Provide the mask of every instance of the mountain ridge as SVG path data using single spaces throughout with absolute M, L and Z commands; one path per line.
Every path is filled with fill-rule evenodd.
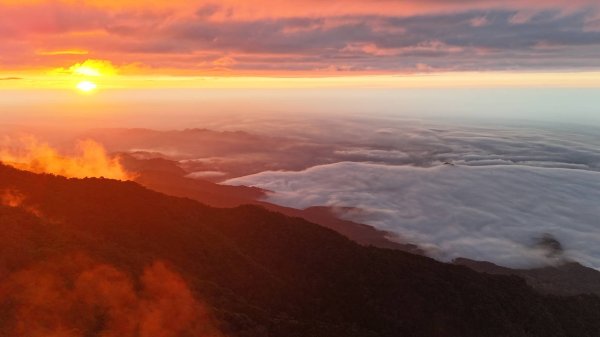
M 192 293 L 214 317 L 216 328 L 227 336 L 405 336 L 597 336 L 600 332 L 600 299 L 595 296 L 556 296 L 539 294 L 518 277 L 481 274 L 464 267 L 440 263 L 429 258 L 395 250 L 361 246 L 333 231 L 297 218 L 292 218 L 251 205 L 228 209 L 211 208 L 192 200 L 167 196 L 134 183 L 95 178 L 76 179 L 34 174 L 0 165 L 0 190 L 10 190 L 23 196 L 20 206 L 1 206 L 2 227 L 23 230 L 19 224 L 29 220 L 38 223 L 29 230 L 5 239 L 15 248 L 28 241 L 28 249 L 0 250 L 6 278 L 39 263 L 74 252 L 82 252 L 137 277 L 158 259 L 165 262 L 187 282 Z M 18 301 L 2 305 L 3 322 L 8 322 Z M 100 334 L 104 326 L 91 315 L 91 336 Z M 10 326 L 0 324 L 1 336 L 10 334 Z M 44 233 L 50 231 L 55 238 L 47 241 Z

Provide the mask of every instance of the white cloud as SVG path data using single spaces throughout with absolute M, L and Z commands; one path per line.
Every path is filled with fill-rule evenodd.
M 460 257 L 486 260 L 512 267 L 526 267 L 552 262 L 545 252 L 536 245 L 537 238 L 546 234 L 552 235 L 564 246 L 565 256 L 600 270 L 600 207 L 600 173 L 581 170 L 519 166 L 439 166 L 428 168 L 408 166 L 393 166 L 368 163 L 341 162 L 333 164 L 317 166 L 299 172 L 266 172 L 230 180 L 226 184 L 256 186 L 273 191 L 268 201 L 283 205 L 301 208 L 318 205 L 328 205 L 358 207 L 364 211 L 347 213 L 348 217 L 394 232 L 428 250 L 431 256 L 444 260 Z

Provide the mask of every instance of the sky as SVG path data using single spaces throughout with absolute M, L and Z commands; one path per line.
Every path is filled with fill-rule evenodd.
M 0 89 L 54 89 L 77 88 L 82 92 L 103 88 L 185 88 L 324 87 L 356 87 L 541 86 L 600 87 L 600 6 L 596 0 L 500 1 L 478 0 L 379 0 L 284 1 L 266 0 L 250 1 L 146 1 L 0 0 Z

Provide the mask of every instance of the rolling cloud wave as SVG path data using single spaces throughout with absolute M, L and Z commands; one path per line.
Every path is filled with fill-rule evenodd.
M 341 162 L 333 164 L 317 166 L 298 172 L 266 172 L 230 180 L 226 184 L 256 186 L 273 191 L 267 200 L 283 205 L 301 208 L 317 205 L 356 207 L 354 211 L 347 212 L 342 216 L 373 225 L 378 228 L 398 233 L 402 237 L 425 248 L 431 256 L 445 261 L 460 257 L 487 260 L 510 267 L 526 267 L 555 263 L 559 259 L 572 259 L 600 270 L 600 250 L 596 244 L 600 238 L 597 206 L 600 199 L 600 173 L 590 171 L 520 166 L 487 166 L 477 167 L 443 165 L 429 168 L 406 166 L 394 166 L 369 163 Z M 537 243 L 547 237 L 555 238 L 565 248 L 560 257 L 550 253 Z

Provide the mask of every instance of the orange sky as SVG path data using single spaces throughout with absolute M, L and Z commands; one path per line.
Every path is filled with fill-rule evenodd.
M 412 82 L 434 79 L 433 85 L 465 76 L 460 82 L 472 82 L 477 73 L 483 84 L 499 85 L 509 79 L 512 84 L 539 82 L 545 85 L 550 77 L 558 86 L 566 82 L 589 86 L 600 67 L 600 19 L 597 0 L 500 1 L 482 0 L 385 0 L 279 1 L 269 0 L 247 1 L 235 0 L 213 1 L 112 1 L 89 0 L 81 1 L 0 0 L 0 88 L 68 87 L 90 76 L 73 72 L 73 67 L 89 60 L 98 60 L 106 65 L 95 81 L 104 81 L 109 87 L 166 85 L 181 86 L 200 86 L 212 77 L 237 78 L 220 82 L 247 83 L 241 78 L 287 78 L 277 83 L 309 83 L 297 78 L 330 78 L 325 83 L 340 82 L 339 76 L 354 84 L 360 76 L 366 82 L 378 85 L 397 82 L 398 75 L 416 77 Z M 255 80 L 259 87 L 270 80 Z M 450 75 L 430 76 L 434 74 L 460 74 L 446 79 Z

